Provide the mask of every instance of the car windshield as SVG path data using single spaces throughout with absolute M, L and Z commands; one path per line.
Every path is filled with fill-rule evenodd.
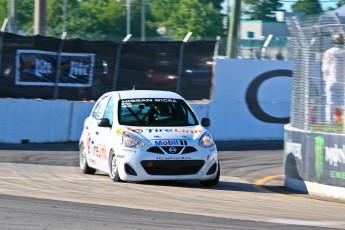
M 157 98 L 139 98 L 135 99 L 124 99 L 119 101 L 119 124 L 123 125 L 138 126 L 191 126 L 198 125 L 198 122 L 194 114 L 189 107 L 183 100 L 179 99 Z

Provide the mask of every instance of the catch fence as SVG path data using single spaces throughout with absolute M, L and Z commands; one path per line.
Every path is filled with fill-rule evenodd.
M 335 133 L 344 133 L 344 101 L 345 57 L 344 42 L 342 38 L 345 34 L 345 17 L 335 14 L 322 14 L 324 15 L 302 18 L 292 17 L 287 20 L 288 26 L 291 34 L 293 53 L 293 74 L 290 123 L 294 127 L 309 131 L 313 131 Z M 333 51 L 328 51 L 334 46 Z
M 213 76 L 213 58 L 217 52 L 218 40 L 188 41 L 190 42 L 174 41 L 125 41 L 121 42 L 103 41 L 90 41 L 79 39 L 69 39 L 40 36 L 23 36 L 6 32 L 1 32 L 0 39 L 0 98 L 30 98 L 53 99 L 82 100 L 96 100 L 103 93 L 114 90 L 146 89 L 153 90 L 165 90 L 177 92 L 187 99 L 192 100 L 210 99 L 211 95 Z

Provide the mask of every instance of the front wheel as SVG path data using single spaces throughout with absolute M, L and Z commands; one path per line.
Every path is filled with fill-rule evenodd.
M 111 158 L 110 156 L 109 171 L 109 175 L 111 179 L 115 182 L 121 182 L 122 180 L 120 178 L 118 171 L 118 166 L 116 156 L 114 152 L 112 150 L 110 154 Z
M 220 166 L 218 161 L 218 168 L 216 177 L 214 179 L 203 181 L 199 181 L 202 186 L 209 187 L 214 186 L 219 182 L 220 174 Z
M 79 157 L 79 162 L 81 171 L 85 174 L 93 174 L 97 171 L 96 170 L 88 165 L 86 155 L 86 150 L 84 146 L 84 144 L 81 144 L 80 148 L 79 152 L 80 150 Z

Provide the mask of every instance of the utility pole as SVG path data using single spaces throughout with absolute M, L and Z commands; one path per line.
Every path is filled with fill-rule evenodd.
M 8 11 L 9 27 L 8 25 L 9 32 L 13 33 L 17 33 L 17 28 L 16 24 L 17 16 L 17 0 L 8 0 Z
M 45 35 L 46 25 L 46 0 L 35 0 L 35 11 L 34 34 L 36 35 L 40 35 L 44 36 Z
M 145 0 L 141 0 L 141 41 L 145 41 L 147 39 L 145 38 L 146 36 L 145 23 L 146 19 L 145 15 L 146 13 L 145 4 Z
M 238 30 L 240 22 L 241 6 L 241 0 L 233 0 L 233 6 L 231 11 L 229 27 L 228 35 L 227 50 L 227 57 L 233 58 L 237 58 L 238 56 L 237 48 L 238 42 Z

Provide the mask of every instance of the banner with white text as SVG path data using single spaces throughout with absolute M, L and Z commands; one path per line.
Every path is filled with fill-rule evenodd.
M 50 86 L 79 87 L 91 87 L 92 85 L 95 55 L 94 54 L 78 53 L 66 53 L 62 52 L 59 57 L 57 52 L 51 52 L 36 50 L 17 50 L 16 59 L 16 85 L 33 85 Z M 60 74 L 57 74 L 58 70 L 58 61 L 60 57 Z

